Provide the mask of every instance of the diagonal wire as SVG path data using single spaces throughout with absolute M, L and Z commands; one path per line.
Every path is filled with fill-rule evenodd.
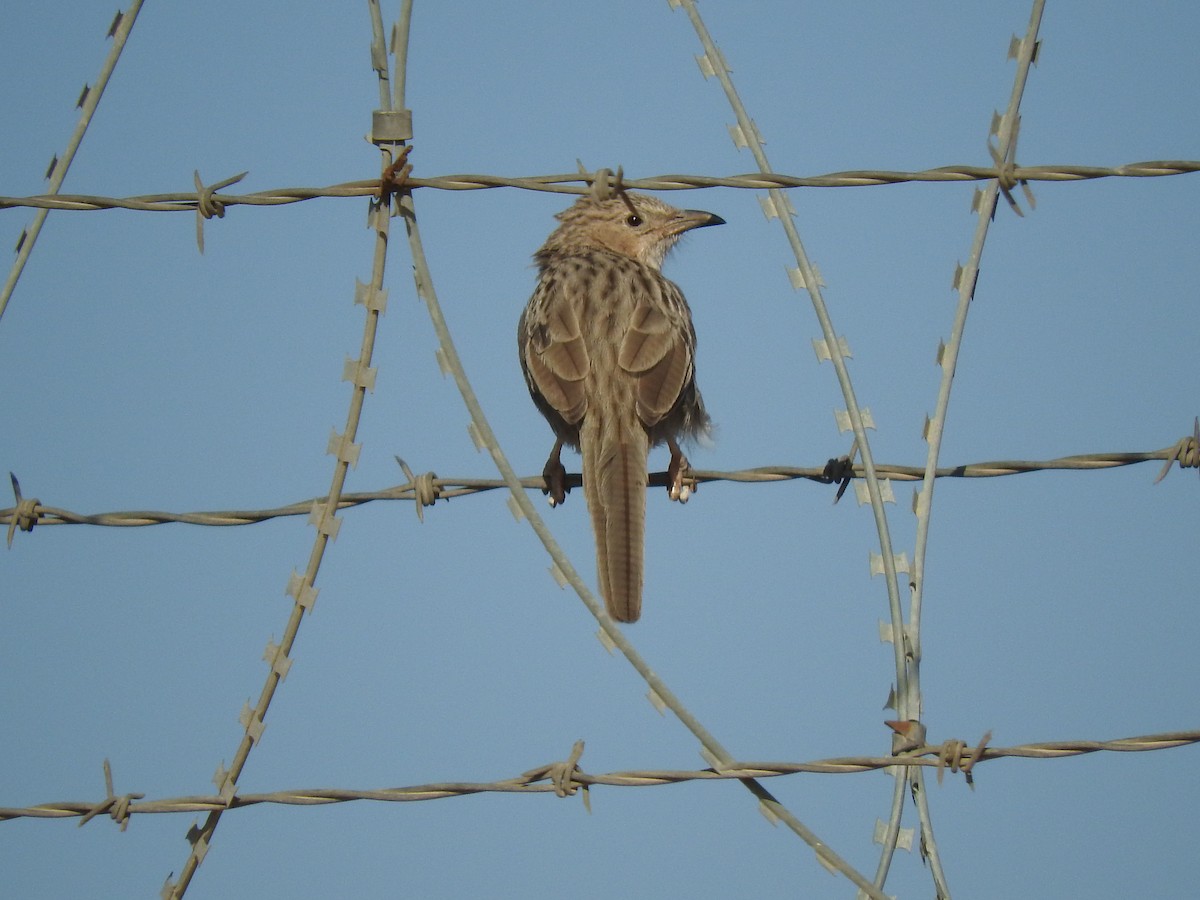
M 62 157 L 52 160 L 49 175 L 50 196 L 58 193 L 124 48 L 141 8 L 143 0 L 133 0 L 128 11 L 118 12 L 110 27 L 109 35 L 114 40 L 94 86 L 85 86 L 77 105 L 82 111 Z M 18 246 L 17 257 L 0 292 L 0 317 L 1 319 L 48 214 L 48 209 L 42 208 L 37 211 L 31 224 L 23 233 Z
M 256 705 L 252 710 L 246 703 L 240 718 L 245 730 L 230 767 L 220 766 L 214 779 L 225 804 L 209 811 L 203 826 L 193 826 L 188 835 L 192 848 L 176 882 L 167 879 L 162 891 L 164 898 L 176 900 L 183 897 L 197 869 L 207 854 L 212 837 L 226 808 L 236 795 L 237 782 L 250 753 L 261 738 L 265 716 L 277 689 L 291 665 L 290 653 L 303 618 L 317 598 L 315 583 L 325 550 L 341 524 L 336 515 L 350 464 L 357 458 L 359 446 L 354 443 L 369 382 L 368 377 L 379 321 L 386 303 L 386 292 L 383 287 L 390 223 L 387 205 L 373 203 L 371 210 L 375 241 L 371 283 L 356 286 L 355 300 L 365 307 L 363 333 L 359 361 L 348 378 L 353 384 L 344 433 L 331 439 L 329 449 L 336 458 L 329 494 L 313 503 L 310 519 L 318 529 L 304 574 L 292 573 L 287 591 L 295 600 L 279 645 L 269 642 L 264 657 L 271 666 Z M 398 143 L 379 143 L 385 167 L 396 160 L 400 152 Z M 384 71 L 381 75 L 381 98 L 384 109 L 392 108 Z M 377 2 L 372 2 L 372 10 L 378 19 Z
M 411 191 L 401 190 L 399 205 L 408 230 L 416 290 L 425 303 L 438 338 L 442 362 L 454 379 L 472 419 L 472 436 L 481 448 L 486 448 L 510 488 L 512 498 L 551 556 L 558 573 L 570 584 L 598 622 L 605 639 L 619 650 L 651 688 L 651 700 L 670 709 L 701 743 L 705 757 L 718 768 L 729 764 L 734 758 L 684 705 L 649 666 L 597 601 L 548 529 L 499 445 L 466 375 L 438 301 L 424 252 Z M 827 846 L 755 779 L 742 777 L 741 782 L 759 799 L 760 807 L 769 818 L 783 821 L 815 850 L 823 863 L 843 873 L 875 900 L 883 900 L 883 895 Z M 405 61 L 401 58 L 396 64 L 402 67 Z
M 780 220 L 798 265 L 792 273 L 795 281 L 807 289 L 846 405 L 846 413 L 855 436 L 856 451 L 861 455 L 866 485 L 879 539 L 882 571 L 885 576 L 890 615 L 894 632 L 901 631 L 903 621 L 896 565 L 882 492 L 862 417 L 837 335 L 821 292 L 819 275 L 807 256 L 792 217 L 789 198 L 780 188 L 771 188 L 769 209 Z M 761 172 L 772 172 L 757 127 L 747 112 L 730 78 L 728 65 L 713 40 L 692 0 L 668 0 L 671 6 L 684 8 L 705 51 L 698 61 L 706 78 L 711 74 L 719 81 L 737 120 L 737 129 L 731 129 L 736 144 L 749 148 Z M 901 720 L 909 718 L 909 693 L 902 643 L 894 640 L 896 680 L 896 708 Z M 902 801 L 902 786 L 898 779 L 893 801 L 893 820 L 885 838 L 885 854 L 893 852 L 898 833 L 899 812 Z M 879 892 L 884 880 L 877 876 L 870 890 Z M 852 878 L 862 889 L 861 875 Z
M 938 354 L 942 372 L 934 414 L 925 430 L 929 447 L 922 487 L 917 499 L 917 530 L 911 579 L 910 628 L 900 632 L 911 645 L 908 649 L 910 702 L 913 718 L 920 718 L 919 675 L 921 656 L 920 629 L 930 518 L 937 467 L 951 391 L 967 317 L 973 296 L 985 241 L 1002 191 L 1015 210 L 1019 212 L 1007 188 L 998 177 L 976 194 L 978 217 L 968 262 L 958 270 L 956 277 L 959 296 L 950 338 Z M 1016 46 L 1017 66 L 1008 106 L 997 131 L 998 147 L 993 153 L 998 167 L 1014 164 L 1019 123 L 1019 107 L 1031 65 L 1038 46 L 1037 38 L 1045 0 L 1034 0 L 1026 35 Z M 920 770 L 898 770 L 896 774 L 897 781 L 910 780 L 922 830 L 921 848 L 929 857 L 939 897 L 949 898 L 950 892 L 945 880 L 933 831 L 923 776 Z M 885 860 L 881 860 L 881 870 L 886 871 Z
M 718 767 L 724 767 L 734 758 L 692 714 L 649 666 L 597 601 L 561 548 L 526 493 L 525 487 L 502 451 L 465 374 L 437 300 L 420 239 L 417 221 L 410 193 L 401 198 L 401 209 L 407 223 L 413 252 L 414 274 L 418 292 L 427 305 L 447 367 L 453 376 L 467 406 L 478 442 L 487 449 L 509 488 L 515 503 L 551 556 L 557 571 L 575 591 L 599 623 L 605 638 L 615 646 L 650 686 L 653 696 L 673 712 L 698 740 Z M 815 850 L 822 861 L 845 874 L 870 896 L 880 900 L 884 896 L 846 863 L 753 778 L 740 779 L 771 815 L 783 821 Z

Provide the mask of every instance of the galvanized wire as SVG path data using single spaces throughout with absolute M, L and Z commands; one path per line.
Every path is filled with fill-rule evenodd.
M 34 527 L 78 524 L 117 527 L 142 527 L 171 523 L 224 527 L 248 525 L 283 517 L 310 515 L 319 498 L 310 498 L 283 506 L 261 509 L 178 512 L 141 510 L 81 513 L 45 504 L 35 498 L 25 499 L 18 494 L 16 506 L 0 510 L 0 526 L 8 526 L 10 546 L 15 530 L 32 531 Z M 1164 462 L 1156 481 L 1161 480 L 1173 464 L 1185 468 L 1200 468 L 1200 440 L 1191 434 L 1170 446 L 1156 451 L 1082 454 L 1046 460 L 998 460 L 936 468 L 936 478 L 989 478 L 1054 471 L 1098 471 L 1150 462 Z M 451 476 L 439 477 L 431 471 L 394 486 L 371 491 L 341 493 L 338 511 L 378 501 L 406 501 L 425 508 L 437 502 L 510 487 L 505 479 Z M 826 485 L 863 478 L 863 465 L 853 465 L 847 460 L 832 460 L 823 467 L 764 466 L 732 471 L 693 469 L 688 474 L 699 483 L 769 483 L 804 480 Z M 922 481 L 925 467 L 876 463 L 876 473 L 890 482 Z M 544 484 L 542 475 L 518 477 L 517 481 L 525 490 L 540 490 Z M 666 471 L 649 475 L 650 486 L 667 486 Z M 580 487 L 582 477 L 578 473 L 567 475 L 567 487 Z
M 984 246 L 1002 189 L 1008 194 L 1008 189 L 1002 186 L 1000 178 L 996 178 L 978 192 L 973 204 L 978 216 L 972 247 L 966 264 L 958 267 L 954 280 L 958 291 L 958 301 L 949 340 L 939 348 L 938 361 L 942 371 L 935 411 L 928 419 L 924 431 L 929 448 L 921 489 L 915 505 L 918 522 L 912 575 L 913 583 L 911 606 L 911 646 L 909 651 L 915 678 L 920 666 L 920 614 L 924 583 L 924 570 L 933 493 L 949 401 L 967 317 L 973 297 Z M 1007 111 L 996 123 L 995 134 L 999 145 L 994 151 L 999 165 L 1010 165 L 1015 157 L 1019 117 L 1019 105 L 1028 73 L 1038 45 L 1037 35 L 1044 0 L 1035 0 L 1032 17 L 1026 37 L 1019 42 L 1018 62 L 1014 85 Z
M 604 774 L 586 773 L 575 764 L 552 763 L 537 766 L 518 776 L 491 782 L 450 781 L 381 789 L 313 788 L 238 794 L 227 800 L 219 795 L 148 799 L 138 793 L 114 795 L 110 767 L 105 759 L 106 797 L 99 801 L 62 801 L 23 807 L 0 807 L 0 822 L 24 818 L 58 819 L 80 818 L 80 826 L 103 812 L 123 827 L 133 815 L 236 810 L 263 804 L 298 805 L 325 805 L 352 801 L 409 802 L 443 799 L 486 793 L 548 793 L 563 797 L 597 785 L 615 787 L 650 787 L 684 783 L 769 778 L 800 774 L 857 774 L 893 768 L 947 770 L 973 773 L 980 763 L 1006 758 L 1055 759 L 1100 752 L 1149 752 L 1200 743 L 1200 731 L 1179 731 L 1103 741 L 1063 741 L 1034 743 L 1009 747 L 973 746 L 954 740 L 920 747 L 899 756 L 848 756 L 800 762 L 733 761 L 729 766 L 696 770 L 654 769 L 623 770 Z
M 920 681 L 921 649 L 921 614 L 930 518 L 938 463 L 951 391 L 967 317 L 973 298 L 985 242 L 1001 192 L 1015 212 L 1021 213 L 1010 191 L 1020 182 L 1011 175 L 1015 160 L 1020 118 L 1019 109 L 1030 68 L 1039 50 L 1038 34 L 1045 0 L 1034 0 L 1026 33 L 1023 39 L 1010 43 L 1010 55 L 1018 60 L 1008 106 L 1003 116 L 992 120 L 997 147 L 988 142 L 988 148 L 1002 174 L 977 191 L 974 203 L 978 219 L 967 264 L 958 268 L 955 278 L 958 300 L 949 340 L 939 350 L 938 359 L 942 372 L 934 414 L 927 422 L 924 432 L 929 448 L 921 490 L 914 503 L 917 525 L 913 565 L 910 573 L 910 606 L 909 627 L 894 632 L 898 644 L 904 645 L 909 677 L 911 719 L 921 719 Z M 920 770 L 906 771 L 902 779 L 897 769 L 897 781 L 912 779 L 922 832 L 921 849 L 930 859 L 932 873 L 939 898 L 949 898 L 950 892 L 945 880 L 928 806 L 928 797 Z M 886 876 L 886 865 L 881 862 L 881 874 Z M 899 827 L 898 814 L 893 821 L 893 827 Z M 1026 187 L 1026 194 L 1032 205 L 1032 196 Z
M 779 188 L 863 187 L 915 183 L 957 183 L 987 181 L 1003 177 L 1019 182 L 1066 182 L 1118 177 L 1159 177 L 1200 172 L 1200 161 L 1169 160 L 1138 162 L 1112 167 L 1069 165 L 1052 165 L 1001 167 L 951 165 L 919 171 L 855 170 L 812 176 L 795 176 L 772 172 L 724 176 L 674 174 L 622 179 L 625 189 L 651 191 L 693 190 L 719 187 L 756 190 Z M 224 206 L 276 206 L 324 198 L 357 198 L 374 196 L 379 191 L 379 180 L 374 178 L 318 187 L 283 187 L 245 194 L 224 193 L 212 189 L 140 195 L 122 198 L 82 194 L 33 195 L 24 197 L 0 196 L 0 207 L 77 211 L 120 209 L 155 212 L 197 212 L 206 198 Z M 464 174 L 408 178 L 406 187 L 458 191 L 509 188 L 574 195 L 588 194 L 594 181 L 590 174 L 573 173 L 523 176 Z

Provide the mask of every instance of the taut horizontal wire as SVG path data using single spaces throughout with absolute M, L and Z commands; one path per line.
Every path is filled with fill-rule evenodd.
M 1016 746 L 971 748 L 958 741 L 922 747 L 900 756 L 864 756 L 832 758 L 807 762 L 739 762 L 720 770 L 635 770 L 593 775 L 576 768 L 566 772 L 562 763 L 543 765 L 514 778 L 491 782 L 446 782 L 384 789 L 364 790 L 327 788 L 236 794 L 228 802 L 220 796 L 192 796 L 146 801 L 137 794 L 112 795 L 98 802 L 56 802 L 27 807 L 0 807 L 0 822 L 21 818 L 90 818 L 105 811 L 119 822 L 134 814 L 197 812 L 243 808 L 265 803 L 289 805 L 320 805 L 361 800 L 393 802 L 441 799 L 483 793 L 556 793 L 562 797 L 593 786 L 642 787 L 701 781 L 775 777 L 794 774 L 854 774 L 900 765 L 945 769 L 952 754 L 956 761 L 948 765 L 973 771 L 978 762 L 1010 757 L 1041 759 L 1069 757 L 1100 751 L 1139 752 L 1166 749 L 1200 743 L 1200 731 L 1180 731 L 1104 741 L 1057 741 Z
M 755 189 L 813 187 L 855 187 L 920 182 L 970 182 L 1001 178 L 1007 181 L 1077 181 L 1111 177 L 1155 177 L 1200 172 L 1200 161 L 1167 160 L 1139 162 L 1113 167 L 1069 165 L 1018 166 L 1004 168 L 954 165 L 919 171 L 854 170 L 815 176 L 792 176 L 781 174 L 750 174 L 719 177 L 692 175 L 665 175 L 621 181 L 623 188 L 666 191 L 722 187 Z M 348 182 L 325 187 L 280 188 L 247 194 L 180 192 L 118 198 L 76 194 L 39 195 L 24 197 L 0 196 L 0 209 L 23 207 L 79 211 L 115 209 L 168 212 L 195 212 L 202 199 L 226 207 L 238 205 L 275 206 L 313 199 L 376 196 L 380 190 L 379 179 Z M 567 174 L 509 177 L 475 174 L 458 174 L 424 178 L 408 176 L 404 188 L 430 188 L 444 190 L 476 190 L 506 187 L 567 194 L 588 193 L 593 176 L 576 172 Z
M 210 526 L 233 526 L 253 524 L 275 518 L 311 514 L 316 497 L 285 506 L 258 510 L 236 510 L 178 513 L 155 511 L 118 511 L 86 515 L 42 504 L 36 499 L 23 500 L 16 507 L 0 510 L 0 524 L 30 530 L 37 525 L 81 524 L 123 527 L 140 527 L 174 522 Z M 937 469 L 937 477 L 995 477 L 1045 471 L 1106 469 L 1153 461 L 1179 462 L 1180 466 L 1197 467 L 1200 463 L 1193 437 L 1153 452 L 1107 453 L 1086 454 L 1041 461 L 991 461 Z M 430 473 L 401 485 L 377 491 L 342 493 L 338 510 L 377 501 L 418 499 L 424 507 L 436 501 L 507 487 L 502 479 L 468 478 L 437 478 Z M 698 483 L 728 482 L 737 483 L 774 482 L 802 479 L 825 484 L 837 483 L 844 473 L 836 472 L 835 459 L 824 467 L 761 467 L 735 471 L 691 470 L 690 475 Z M 880 464 L 875 467 L 880 475 L 899 481 L 919 481 L 924 475 L 923 467 Z M 541 476 L 522 477 L 521 484 L 528 489 L 541 489 L 544 483 Z M 666 472 L 652 473 L 648 482 L 653 486 L 667 486 Z M 567 487 L 579 487 L 582 482 L 578 473 L 567 476 Z M 853 477 L 862 478 L 862 466 L 852 466 Z

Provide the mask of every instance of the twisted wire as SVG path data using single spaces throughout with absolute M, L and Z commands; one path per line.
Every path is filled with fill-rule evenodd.
M 728 766 L 695 770 L 653 769 L 626 770 L 591 775 L 578 767 L 581 741 L 565 762 L 537 766 L 516 777 L 488 782 L 452 781 L 379 789 L 313 788 L 237 794 L 228 799 L 218 795 L 198 795 L 146 800 L 141 793 L 113 795 L 111 771 L 105 760 L 106 797 L 99 801 L 63 801 L 23 807 L 0 807 L 0 822 L 26 818 L 81 818 L 81 825 L 103 811 L 123 828 L 131 816 L 138 814 L 190 813 L 242 809 L 263 804 L 318 805 L 355 801 L 406 802 L 442 799 L 485 793 L 547 793 L 569 797 L 578 789 L 597 785 L 616 787 L 651 787 L 690 782 L 773 777 L 801 774 L 857 774 L 896 767 L 971 770 L 980 763 L 1007 758 L 1058 759 L 1100 752 L 1150 752 L 1200 743 L 1200 731 L 1192 730 L 1145 735 L 1111 740 L 1082 740 L 1033 743 L 1009 747 L 971 746 L 957 740 L 918 747 L 899 756 L 847 756 L 800 762 L 734 761 Z
M 800 238 L 789 197 L 779 188 L 770 188 L 763 207 L 769 218 L 776 218 L 783 229 L 796 264 L 788 273 L 795 288 L 806 290 L 820 328 L 822 345 L 828 350 L 822 356 L 831 362 L 846 408 L 839 412 L 854 435 L 854 452 L 862 459 L 866 492 L 875 522 L 882 559 L 891 618 L 894 627 L 900 627 L 899 582 L 884 503 L 885 499 L 877 474 L 862 412 L 840 346 L 829 309 L 822 294 L 820 278 Z M 704 78 L 716 77 L 738 124 L 728 130 L 736 146 L 750 151 L 760 172 L 766 175 L 774 173 L 764 149 L 765 142 L 737 92 L 730 75 L 731 69 L 714 41 L 693 0 L 669 0 L 670 6 L 684 10 L 704 51 L 697 59 Z M 828 870 L 840 874 L 859 888 L 859 893 L 882 900 L 882 882 L 878 879 L 872 882 L 763 790 L 759 795 L 763 807 L 779 816 L 813 851 L 818 862 Z M 897 644 L 895 654 L 900 717 L 909 718 L 905 704 L 903 650 Z
M 1160 177 L 1200 172 L 1200 161 L 1164 160 L 1131 163 L 1112 167 L 1074 165 L 996 166 L 951 165 L 918 171 L 852 170 L 813 176 L 793 176 L 775 172 L 722 176 L 674 174 L 622 179 L 625 189 L 652 191 L 694 190 L 720 187 L 757 190 L 770 189 L 879 186 L 912 183 L 960 183 L 986 181 L 999 178 L 1016 181 L 1076 182 L 1114 177 Z M 203 203 L 217 204 L 223 209 L 234 206 L 276 206 L 323 198 L 357 198 L 375 196 L 379 190 L 378 177 L 318 187 L 283 187 L 245 194 L 224 194 L 209 188 L 196 191 L 139 195 L 122 198 L 80 194 L 0 196 L 0 209 L 15 208 L 79 211 L 118 209 L 158 212 L 197 212 Z M 406 187 L 456 191 L 508 188 L 576 195 L 590 192 L 594 175 L 575 173 L 507 177 L 487 174 L 457 174 L 407 179 Z
M 62 525 L 88 525 L 118 527 L 141 527 L 171 523 L 224 527 L 248 525 L 288 516 L 308 516 L 318 498 L 311 498 L 275 508 L 187 512 L 149 511 L 118 511 L 84 514 L 17 496 L 15 506 L 0 510 L 0 526 L 8 525 L 10 537 L 15 530 L 32 531 L 35 526 Z M 1157 451 L 1082 454 L 1046 460 L 999 460 L 936 468 L 937 478 L 989 478 L 1049 471 L 1090 471 L 1117 468 L 1141 463 L 1162 461 L 1166 464 L 1156 480 L 1160 480 L 1173 463 L 1183 468 L 1200 468 L 1200 451 L 1196 437 L 1188 436 L 1175 444 Z M 430 471 L 417 476 L 406 466 L 407 483 L 373 491 L 341 493 L 337 506 L 338 511 L 377 501 L 413 501 L 419 510 L 434 505 L 438 499 L 447 500 L 509 487 L 504 479 L 465 477 L 438 477 Z M 729 471 L 694 469 L 688 474 L 700 483 L 769 483 L 802 480 L 823 484 L 837 484 L 846 478 L 862 479 L 864 467 L 846 462 L 844 466 L 827 464 L 823 467 L 766 466 Z M 884 464 L 876 464 L 878 474 L 893 481 L 920 481 L 925 475 L 925 467 Z M 520 477 L 517 482 L 527 490 L 539 490 L 545 485 L 541 475 Z M 668 484 L 666 471 L 651 473 L 648 484 L 664 487 Z M 566 485 L 575 488 L 582 484 L 578 473 L 567 475 Z
M 262 738 L 267 711 L 292 662 L 290 655 L 302 621 L 317 598 L 316 580 L 326 549 L 341 527 L 337 514 L 350 465 L 356 462 L 362 446 L 355 441 L 367 392 L 374 381 L 374 371 L 371 366 L 379 320 L 386 306 L 387 293 L 383 286 L 390 226 L 390 201 L 384 201 L 382 194 L 370 207 L 374 247 L 371 278 L 368 284 L 356 283 L 354 301 L 364 307 L 359 358 L 345 367 L 343 380 L 353 383 L 343 433 L 333 433 L 326 451 L 335 457 L 328 494 L 312 502 L 310 520 L 317 528 L 303 574 L 293 572 L 288 581 L 287 593 L 294 599 L 279 645 L 269 641 L 264 658 L 270 667 L 254 708 L 247 701 L 238 720 L 246 728 L 228 768 L 222 761 L 213 779 L 220 793 L 221 804 L 209 808 L 203 824 L 191 828 L 186 835 L 191 847 L 176 882 L 167 877 L 161 893 L 165 900 L 180 900 L 186 893 L 196 871 L 206 857 L 212 837 L 237 791 L 237 782 L 252 751 Z M 405 173 L 396 171 L 396 166 L 403 166 L 408 151 L 399 139 L 374 139 L 381 153 L 383 167 L 402 181 Z M 197 242 L 203 252 L 202 218 L 224 214 L 224 202 L 213 192 L 205 191 L 205 205 L 197 219 Z M 386 112 L 392 109 L 387 83 L 386 59 L 380 77 L 381 105 Z M 382 34 L 381 16 L 377 0 L 370 3 L 375 35 Z M 411 0 L 406 0 L 401 22 L 406 32 Z M 201 183 L 198 172 L 195 177 L 198 187 Z

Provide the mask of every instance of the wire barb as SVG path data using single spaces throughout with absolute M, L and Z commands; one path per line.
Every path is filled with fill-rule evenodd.
M 856 474 L 853 461 L 859 450 L 856 441 L 849 454 L 828 460 L 822 473 L 823 480 L 830 484 L 837 484 L 838 488 L 833 501 L 834 506 L 838 503 Z
M 939 785 L 943 782 L 944 770 L 948 767 L 953 774 L 962 771 L 968 786 L 974 789 L 974 781 L 972 773 L 972 768 L 983 756 L 987 744 L 991 737 L 991 731 L 987 731 L 973 749 L 968 749 L 966 743 L 957 739 L 948 740 L 942 744 L 938 754 L 938 771 L 937 778 Z
M 94 806 L 82 816 L 76 826 L 81 827 L 101 813 L 107 812 L 114 821 L 119 823 L 119 829 L 124 833 L 129 823 L 131 802 L 145 797 L 145 793 L 127 793 L 119 797 L 114 795 L 113 781 L 110 761 L 106 758 L 103 762 L 103 769 L 105 778 L 106 798 Z
M 574 796 L 577 791 L 582 790 L 582 798 L 586 811 L 591 813 L 589 782 L 577 780 L 576 775 L 585 775 L 577 764 L 584 750 L 584 742 L 581 738 L 575 742 L 566 760 L 540 766 L 522 774 L 521 781 L 530 784 L 547 779 L 552 786 L 557 797 L 562 798 Z
M 580 175 L 585 176 L 584 181 L 590 184 L 588 192 L 597 202 L 603 202 L 615 196 L 621 197 L 632 213 L 636 213 L 626 194 L 626 188 L 624 181 L 623 167 L 619 166 L 615 173 L 609 168 L 601 168 L 591 174 L 584 166 L 581 160 L 576 160 Z
M 15 475 L 10 471 L 10 479 L 15 501 L 15 505 L 9 516 L 7 535 L 7 546 L 11 549 L 15 532 L 17 528 L 24 532 L 31 532 L 38 522 L 40 502 L 37 498 L 23 499 L 19 482 Z
M 1020 124 L 1020 117 L 1016 116 L 1005 154 L 988 140 L 987 149 L 996 166 L 996 180 L 1000 191 L 1017 216 L 1024 217 L 1024 213 L 1021 209 L 1012 192 L 1017 186 L 1021 188 L 1032 210 L 1036 207 L 1036 201 L 1027 180 L 1018 178 L 1015 174 L 1017 167 L 1015 160 L 1015 153 Z M 1001 118 L 997 117 L 993 124 L 994 134 L 999 127 Z
M 416 514 L 419 521 L 423 523 L 423 508 L 434 506 L 441 495 L 441 489 L 440 484 L 435 473 L 431 471 L 416 476 L 406 462 L 398 456 L 393 456 L 408 479 L 408 483 L 397 489 L 402 492 L 412 492 Z
M 1193 433 L 1179 440 L 1170 451 L 1159 474 L 1154 480 L 1155 485 L 1160 482 L 1167 476 L 1173 462 L 1178 462 L 1181 468 L 1200 468 L 1200 415 L 1194 419 Z
M 216 196 L 216 192 L 239 182 L 247 175 L 248 170 L 219 182 L 211 186 L 204 186 L 197 168 L 194 172 L 194 182 L 196 189 L 196 233 L 197 245 L 200 253 L 204 254 L 204 221 L 213 217 L 223 218 L 225 214 L 226 202 Z
M 412 149 L 412 144 L 401 147 L 396 157 L 383 169 L 377 197 L 378 206 L 390 209 L 393 195 L 399 191 L 407 190 L 408 179 L 413 170 L 413 166 L 407 161 Z

